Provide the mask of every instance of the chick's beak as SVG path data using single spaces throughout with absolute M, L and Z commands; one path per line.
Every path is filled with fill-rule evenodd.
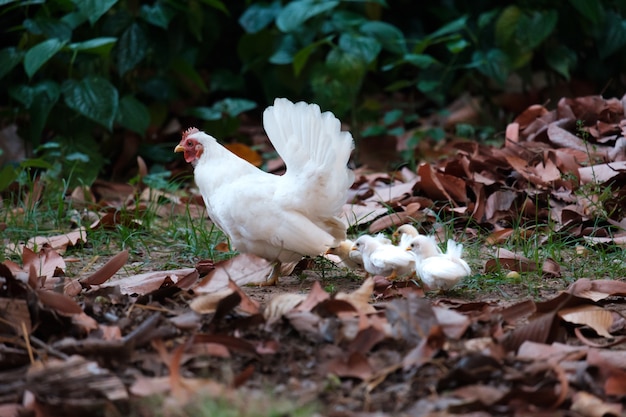
M 358 248 L 356 246 L 352 246 L 351 249 L 351 251 L 356 251 Z
M 180 152 L 184 152 L 184 147 L 179 144 L 180 145 L 178 145 L 174 148 L 174 152 L 176 153 Z

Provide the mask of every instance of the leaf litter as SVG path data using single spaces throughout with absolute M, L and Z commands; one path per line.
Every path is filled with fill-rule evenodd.
M 323 416 L 390 415 L 622 415 L 626 381 L 626 323 L 624 319 L 626 288 L 624 281 L 581 279 L 541 301 L 526 299 L 505 305 L 492 301 L 430 297 L 415 282 L 391 282 L 382 277 L 369 277 L 350 291 L 333 292 L 322 287 L 306 263 L 291 268 L 310 277 L 287 287 L 257 290 L 245 285 L 263 280 L 269 266 L 264 260 L 241 254 L 226 261 L 200 260 L 195 267 L 138 274 L 119 273 L 130 258 L 125 250 L 113 256 L 103 265 L 68 278 L 63 251 L 87 241 L 86 229 L 78 228 L 57 238 L 33 238 L 9 249 L 21 254 L 21 263 L 6 261 L 0 264 L 0 412 L 7 415 L 125 415 L 140 398 L 164 394 L 164 415 L 180 415 L 181 407 L 196 397 L 235 398 L 238 393 L 267 392 L 299 402 L 316 401 Z M 357 178 L 344 212 L 349 226 L 373 233 L 410 222 L 437 232 L 437 219 L 447 213 L 466 228 L 459 232 L 472 237 L 471 223 L 491 229 L 487 243 L 497 247 L 514 233 L 513 224 L 525 224 L 527 236 L 542 232 L 532 225 L 553 221 L 559 232 L 597 244 L 624 245 L 623 189 L 624 165 L 624 100 L 586 97 L 560 100 L 555 111 L 532 105 L 507 127 L 505 145 L 499 148 L 463 141 L 451 142 L 457 152 L 436 162 L 423 163 L 413 172 L 406 168 L 394 175 L 357 170 Z M 98 181 L 91 188 L 75 189 L 70 196 L 92 229 L 123 224 L 129 227 L 141 221 L 128 213 L 139 213 L 156 203 L 161 217 L 187 213 L 196 219 L 203 216 L 202 201 L 151 190 L 141 182 L 136 187 Z M 498 247 L 484 264 L 484 270 L 540 271 L 546 279 L 563 275 L 560 265 L 549 257 L 539 262 Z M 597 202 L 582 194 L 589 183 L 610 191 L 607 199 Z M 607 211 L 607 223 L 584 226 L 598 208 Z

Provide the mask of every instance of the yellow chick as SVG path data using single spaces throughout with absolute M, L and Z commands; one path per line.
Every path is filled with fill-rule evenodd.
M 363 261 L 361 252 L 352 250 L 354 243 L 351 239 L 347 239 L 342 241 L 339 246 L 327 250 L 325 253 L 337 256 L 345 267 L 352 269 L 363 269 Z M 384 244 L 390 244 L 391 242 L 384 234 L 380 233 L 373 238 Z

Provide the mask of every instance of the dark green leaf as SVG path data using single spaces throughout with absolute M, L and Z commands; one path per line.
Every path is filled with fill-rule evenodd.
M 353 54 L 361 59 L 368 64 L 372 62 L 376 59 L 382 48 L 381 44 L 374 38 L 370 37 L 356 35 L 352 33 L 343 33 L 339 39 L 339 46 L 344 52 Z
M 79 11 L 75 11 L 67 14 L 59 20 L 63 22 L 69 26 L 73 30 L 87 21 L 88 21 L 88 17 L 83 14 L 83 13 Z
M 256 33 L 265 28 L 272 23 L 282 8 L 280 1 L 275 1 L 270 4 L 256 3 L 249 6 L 244 12 L 239 19 L 239 23 L 247 33 Z
M 613 12 L 607 12 L 606 17 L 605 26 L 602 37 L 598 43 L 597 47 L 600 58 L 604 59 L 620 49 L 626 44 L 626 20 L 622 20 L 620 16 Z
M 27 109 L 31 107 L 32 105 L 34 95 L 32 87 L 25 85 L 18 85 L 14 86 L 10 86 L 8 90 L 9 95 L 14 99 L 18 101 Z
M 498 9 L 495 9 L 482 13 L 479 15 L 477 23 L 479 28 L 484 28 L 491 23 L 498 13 L 499 11 Z
M 140 11 L 140 16 L 146 21 L 151 24 L 162 28 L 167 29 L 171 20 L 175 14 L 175 12 L 164 4 L 158 2 L 153 5 L 142 5 Z
M 200 0 L 201 2 L 210 6 L 225 13 L 226 15 L 230 16 L 230 14 L 228 10 L 223 2 L 219 0 Z
M 382 46 L 386 50 L 398 54 L 404 54 L 408 52 L 404 35 L 396 26 L 380 21 L 368 21 L 359 27 L 360 32 L 364 34 L 375 38 Z
M 403 112 L 399 109 L 394 109 L 396 110 L 392 110 L 388 111 L 384 114 L 383 121 L 385 125 L 390 125 L 398 121 L 402 116 Z
M 104 56 L 108 56 L 113 46 L 117 40 L 117 38 L 111 37 L 100 37 L 85 41 L 69 44 L 68 49 L 84 52 L 98 54 Z
M 212 107 L 231 117 L 235 117 L 242 113 L 253 109 L 257 107 L 256 103 L 250 100 L 245 99 L 227 98 L 222 100 L 215 103 Z
M 183 78 L 187 79 L 191 81 L 204 93 L 208 92 L 208 89 L 204 81 L 193 66 L 186 60 L 178 58 L 180 59 L 174 59 L 173 70 Z
M 451 22 L 446 24 L 436 31 L 427 36 L 431 39 L 437 38 L 446 35 L 459 32 L 465 28 L 468 17 L 465 15 Z
M 117 89 L 107 80 L 99 77 L 87 77 L 80 81 L 69 80 L 64 83 L 62 89 L 66 105 L 73 110 L 111 130 L 113 126 L 113 122 L 118 111 L 118 104 L 119 102 Z
M 198 107 L 190 108 L 187 113 L 188 115 L 196 117 L 203 120 L 220 120 L 222 117 L 222 113 L 218 109 L 212 108 L 201 106 L 203 107 Z
M 577 61 L 577 57 L 575 52 L 563 45 L 557 45 L 557 46 L 546 50 L 545 57 L 547 64 L 554 70 L 568 80 L 570 77 L 570 69 L 573 68 Z
M 320 2 L 312 0 L 298 0 L 288 3 L 280 12 L 276 20 L 277 27 L 283 32 L 289 32 L 300 29 L 303 24 L 308 20 L 313 17 L 331 10 L 339 5 L 339 1 L 327 0 Z
M 270 57 L 269 60 L 270 63 L 279 65 L 290 64 L 292 63 L 295 55 L 298 51 L 298 46 L 296 38 L 292 34 L 287 34 L 282 37 L 277 49 Z
M 89 21 L 92 25 L 97 21 L 108 11 L 109 11 L 112 6 L 116 4 L 118 0 L 71 0 L 78 8 L 83 15 L 88 18 Z
M 135 66 L 143 60 L 146 55 L 148 47 L 148 40 L 141 26 L 137 23 L 133 23 L 121 35 L 115 48 L 115 53 L 114 55 L 118 73 L 122 75 L 135 68 Z
M 18 178 L 18 174 L 16 169 L 12 166 L 7 164 L 0 171 L 0 191 L 4 191 Z
M 496 21 L 495 26 L 495 39 L 497 45 L 506 45 L 512 42 L 517 29 L 519 20 L 522 18 L 522 10 L 518 7 L 513 5 L 504 9 Z
M 25 53 L 18 51 L 15 47 L 11 47 L 0 50 L 0 79 L 4 77 L 7 74 L 20 63 Z
M 26 72 L 29 77 L 32 77 L 42 65 L 43 65 L 57 53 L 61 50 L 66 43 L 66 41 L 61 41 L 55 38 L 47 40 L 36 45 L 27 51 L 24 57 L 24 67 Z
M 298 76 L 301 72 L 305 65 L 310 55 L 319 47 L 320 43 L 316 42 L 307 46 L 296 53 L 293 59 L 293 63 L 294 73 Z
M 518 40 L 518 44 L 527 50 L 530 49 L 534 49 L 542 43 L 545 39 L 551 35 L 555 28 L 559 16 L 555 10 L 544 11 L 535 11 L 529 14 L 524 14 L 519 20 L 516 29 L 516 36 Z
M 25 29 L 31 33 L 37 35 L 42 35 L 48 39 L 57 38 L 63 41 L 69 41 L 72 34 L 72 27 L 68 24 L 61 20 L 55 19 L 38 17 L 34 19 L 26 19 L 23 23 Z
M 126 95 L 120 100 L 117 118 L 117 122 L 124 127 L 137 133 L 140 135 L 144 135 L 150 123 L 150 114 L 147 107 L 137 99 L 130 95 Z
M 415 54 L 411 53 L 410 54 L 406 54 L 403 58 L 405 62 L 409 63 L 419 68 L 425 68 L 438 63 L 436 59 L 429 55 L 425 54 Z
M 478 65 L 477 68 L 480 72 L 502 84 L 504 83 L 511 72 L 511 66 L 508 58 L 505 53 L 498 49 L 493 48 L 487 51 L 486 53 L 482 51 L 477 51 L 473 54 L 472 61 Z
M 454 54 L 458 54 L 459 53 L 471 45 L 469 42 L 462 38 L 458 38 L 460 39 L 453 40 L 446 42 L 446 46 L 449 51 Z
M 599 1 L 595 0 L 569 0 L 569 3 L 585 18 L 590 20 L 594 24 L 600 24 L 604 19 L 604 12 L 603 3 Z
M 41 142 L 42 133 L 47 123 L 50 112 L 59 100 L 60 94 L 60 89 L 57 83 L 53 81 L 47 80 L 36 85 L 32 88 L 33 92 L 33 101 L 29 111 L 30 115 L 30 123 L 28 127 L 28 135 L 31 142 L 35 146 Z

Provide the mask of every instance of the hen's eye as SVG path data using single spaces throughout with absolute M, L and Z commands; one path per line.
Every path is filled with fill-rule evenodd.
M 192 146 L 193 144 L 194 143 L 190 140 L 187 141 L 187 146 Z

